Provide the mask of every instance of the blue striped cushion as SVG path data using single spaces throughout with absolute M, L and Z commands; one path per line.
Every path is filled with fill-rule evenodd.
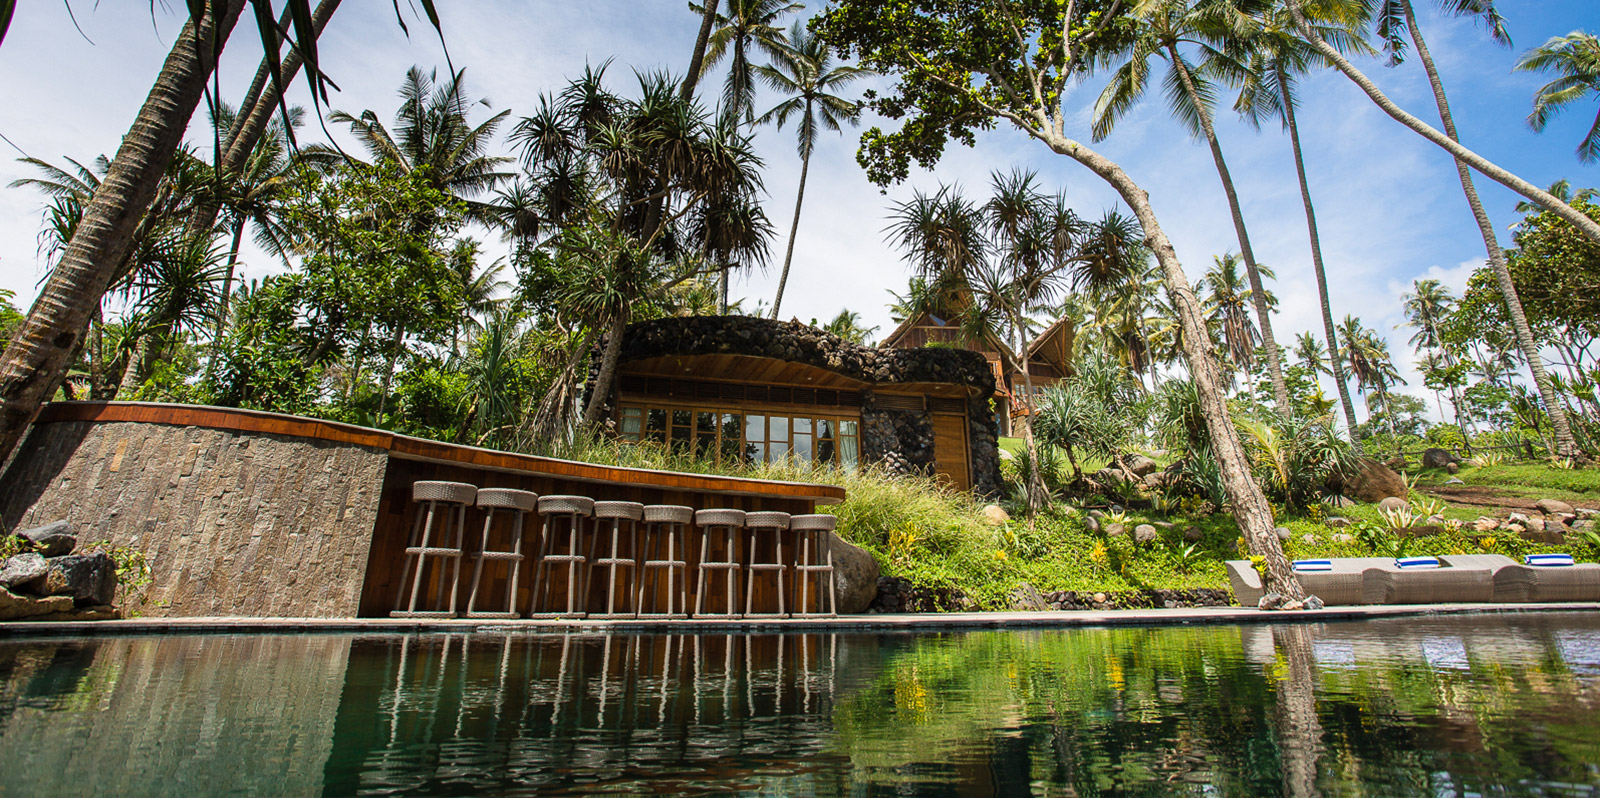
M 1553 554 L 1535 554 L 1525 555 L 1525 564 L 1532 566 L 1571 566 L 1575 564 L 1571 554 L 1565 554 L 1555 553 Z
M 1293 562 L 1293 570 L 1297 572 L 1309 572 L 1330 571 L 1334 568 L 1330 559 L 1308 559 L 1306 560 L 1297 560 Z
M 1436 557 L 1426 556 L 1410 557 L 1396 558 L 1395 563 L 1398 568 L 1403 569 L 1421 569 L 1436 568 L 1440 567 L 1440 563 Z

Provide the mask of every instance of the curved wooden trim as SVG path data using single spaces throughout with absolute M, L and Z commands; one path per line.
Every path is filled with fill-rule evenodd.
M 835 504 L 845 499 L 845 489 L 833 485 L 787 482 L 620 467 L 556 459 L 427 440 L 343 423 L 254 410 L 191 405 L 133 402 L 53 402 L 43 407 L 35 424 L 81 421 L 154 423 L 298 437 L 384 449 L 396 458 L 461 464 L 472 467 L 520 473 L 530 473 L 562 479 L 684 491 L 707 492 L 812 500 L 818 504 Z

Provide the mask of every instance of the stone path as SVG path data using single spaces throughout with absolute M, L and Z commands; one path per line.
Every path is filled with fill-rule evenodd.
M 0 622 L 0 638 L 142 634 L 353 633 L 570 632 L 586 633 L 691 632 L 824 632 L 861 633 L 1007 629 L 1058 629 L 1087 627 L 1216 624 L 1311 623 L 1400 617 L 1543 612 L 1600 612 L 1600 602 L 1576 602 L 1552 604 L 1499 604 L 1419 605 L 1334 607 L 1316 611 L 1265 612 L 1250 608 L 1226 607 L 1099 611 L 932 613 L 860 615 L 835 618 L 739 620 L 694 619 L 678 620 L 584 620 L 392 619 L 388 618 L 328 619 L 230 617 L 140 619 L 85 622 Z

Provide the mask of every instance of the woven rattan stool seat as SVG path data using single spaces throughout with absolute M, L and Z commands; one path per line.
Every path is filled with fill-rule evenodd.
M 830 514 L 806 514 L 791 516 L 790 528 L 797 531 L 832 531 L 836 529 L 838 516 Z
M 745 517 L 745 527 L 751 529 L 789 529 L 791 518 L 789 513 L 770 511 L 748 512 Z
M 477 491 L 476 500 L 478 508 L 490 508 L 529 511 L 535 511 L 539 495 L 533 492 L 515 489 L 499 488 L 485 488 Z
M 560 514 L 574 514 L 584 516 L 589 516 L 593 514 L 595 502 L 590 498 L 581 496 L 563 495 L 546 495 L 539 498 L 537 504 L 537 510 L 541 515 Z
M 598 501 L 593 504 L 593 513 L 595 518 L 611 518 L 632 520 L 636 521 L 642 519 L 644 507 L 642 503 L 626 501 Z
M 690 523 L 694 520 L 695 511 L 691 507 L 676 505 L 646 505 L 643 511 L 643 520 L 647 523 Z
M 469 505 L 473 503 L 478 490 L 476 486 L 470 484 L 444 481 L 418 481 L 412 484 L 412 502 L 438 502 Z
M 705 509 L 694 512 L 694 521 L 696 525 L 704 527 L 709 526 L 733 526 L 740 527 L 745 524 L 746 512 L 735 509 Z

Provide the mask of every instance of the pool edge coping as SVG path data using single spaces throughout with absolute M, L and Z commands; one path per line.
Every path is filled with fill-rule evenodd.
M 1088 611 L 912 613 L 841 616 L 832 618 L 738 619 L 509 619 L 463 618 L 448 619 L 224 617 L 144 618 L 90 621 L 39 621 L 17 620 L 0 622 L 0 639 L 24 637 L 71 637 L 176 634 L 299 633 L 351 633 L 374 634 L 504 632 L 544 633 L 561 632 L 620 634 L 676 633 L 925 632 L 1008 629 L 1035 630 L 1104 627 L 1313 623 L 1390 618 L 1568 612 L 1600 612 L 1600 602 L 1516 604 L 1378 605 L 1275 612 L 1239 607 L 1217 607 Z

